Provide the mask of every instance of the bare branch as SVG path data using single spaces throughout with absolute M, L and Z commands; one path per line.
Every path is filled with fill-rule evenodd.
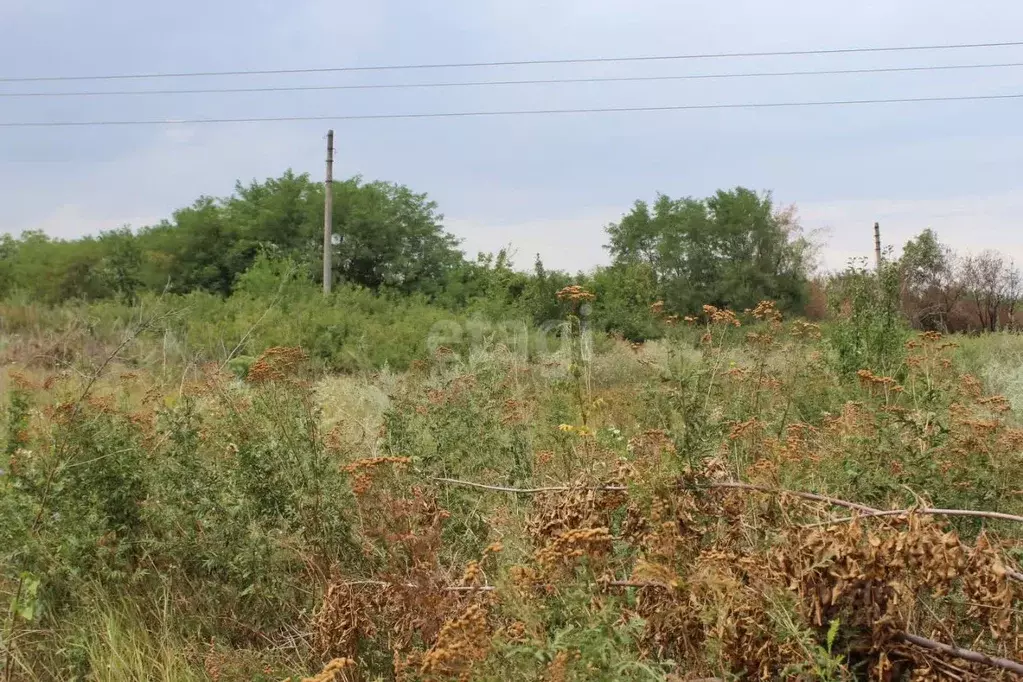
M 376 580 L 356 580 L 343 583 L 346 586 L 354 587 L 359 586 L 394 587 L 399 587 L 420 590 L 430 589 L 429 586 L 418 585 L 413 583 L 398 583 Z M 493 586 L 443 586 L 436 589 L 449 592 L 488 592 L 495 591 L 497 588 Z
M 628 490 L 626 486 L 557 486 L 533 488 L 520 488 L 488 485 L 455 479 L 435 477 L 431 479 L 436 482 L 493 491 L 521 494 L 536 494 L 548 492 L 565 492 L 573 490 L 622 491 Z
M 892 510 L 879 510 L 858 516 L 844 517 L 806 525 L 805 528 L 835 525 L 860 519 L 882 517 L 893 517 L 908 516 L 912 514 L 936 516 L 953 516 L 985 518 L 1023 523 L 1023 517 L 1005 513 L 989 511 L 953 509 L 925 508 L 916 508 Z
M 775 488 L 733 481 L 703 483 L 700 487 L 715 488 L 729 488 L 749 490 L 779 495 L 790 495 L 855 510 L 874 515 L 884 513 L 880 510 L 864 505 L 813 493 Z
M 947 654 L 960 659 L 1003 669 L 1023 675 L 1023 663 L 1003 658 L 993 657 L 982 653 L 964 649 L 906 633 L 900 633 L 897 638 L 913 645 Z

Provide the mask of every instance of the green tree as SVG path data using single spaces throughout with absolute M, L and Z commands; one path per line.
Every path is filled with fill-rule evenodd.
M 552 320 L 563 318 L 562 307 L 556 296 L 558 291 L 572 283 L 572 278 L 565 272 L 546 269 L 538 253 L 535 258 L 532 276 L 525 277 L 525 284 L 522 294 L 522 307 L 534 324 L 542 325 Z
M 19 291 L 33 300 L 51 304 L 57 304 L 70 299 L 91 300 L 110 294 L 98 270 L 102 255 L 100 245 L 96 239 L 87 237 L 72 241 L 52 239 L 40 231 L 27 231 L 17 239 L 6 240 L 3 246 L 4 274 L 8 294 Z
M 260 254 L 296 261 L 315 281 L 321 277 L 324 186 L 289 170 L 279 177 L 245 185 L 238 183 L 232 196 L 224 198 L 204 196 L 157 225 L 144 228 L 135 236 L 128 227 L 71 241 L 54 240 L 39 232 L 5 238 L 0 247 L 0 294 L 20 290 L 35 299 L 55 303 L 72 298 L 90 299 L 116 295 L 132 301 L 141 289 L 185 293 L 198 290 L 225 296 L 231 294 L 239 276 L 250 268 Z M 363 183 L 359 177 L 333 183 L 335 240 L 332 251 L 337 282 L 405 295 L 419 293 L 438 297 L 451 271 L 464 264 L 457 240 L 443 229 L 435 201 L 402 185 L 384 182 Z
M 230 223 L 236 226 L 241 241 L 240 250 L 254 252 L 260 246 L 272 245 L 283 253 L 297 255 L 306 253 L 313 255 L 316 248 L 322 249 L 322 185 L 311 181 L 307 174 L 297 175 L 290 169 L 278 178 L 271 178 L 261 183 L 254 181 L 246 186 L 237 182 L 234 195 L 224 203 Z
M 128 302 L 134 302 L 137 298 L 138 292 L 142 284 L 141 274 L 142 268 L 142 250 L 130 228 L 126 226 L 119 229 L 103 233 L 98 240 L 103 255 L 100 264 L 100 275 L 108 288 Z
M 600 268 L 593 274 L 592 285 L 596 298 L 593 303 L 592 322 L 602 331 L 618 334 L 632 341 L 641 341 L 660 336 L 662 330 L 651 310 L 651 305 L 658 300 L 656 276 L 652 266 L 646 262 L 616 263 L 609 267 Z
M 248 268 L 255 256 L 255 249 L 248 253 L 240 239 L 240 230 L 230 219 L 223 202 L 211 197 L 201 197 L 189 207 L 175 211 L 172 221 L 166 221 L 155 227 L 143 231 L 140 242 L 153 253 L 152 262 L 165 265 L 169 289 L 179 294 L 195 290 L 202 290 L 227 296 L 231 291 L 235 278 Z
M 421 292 L 431 296 L 438 294 L 449 270 L 459 264 L 463 257 L 458 248 L 458 240 L 446 232 L 441 225 L 442 215 L 437 212 L 437 205 L 424 194 L 414 192 L 405 186 L 386 182 L 363 183 L 359 177 L 334 184 L 334 273 L 339 280 L 375 289 L 388 289 L 404 293 Z
M 962 296 L 961 266 L 960 259 L 950 248 L 940 243 L 932 230 L 927 229 L 905 244 L 899 263 L 902 281 L 902 302 L 903 310 L 913 326 L 928 330 L 948 331 L 948 318 L 953 307 Z
M 742 187 L 729 191 L 720 191 L 706 199 L 658 197 L 652 207 L 640 200 L 620 222 L 608 225 L 609 249 L 615 265 L 645 264 L 652 269 L 659 293 L 669 308 L 679 312 L 693 312 L 704 304 L 742 308 L 751 307 L 763 299 L 777 300 L 783 307 L 798 309 L 804 304 L 807 292 L 807 276 L 810 269 L 811 243 L 803 237 L 792 210 L 776 210 L 769 194 L 762 195 Z

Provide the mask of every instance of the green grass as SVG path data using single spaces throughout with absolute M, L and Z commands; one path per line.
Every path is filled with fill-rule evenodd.
M 4 347 L 14 364 L 1 374 L 6 417 L 0 483 L 0 601 L 11 680 L 265 680 L 313 674 L 332 656 L 356 657 L 363 680 L 392 679 L 396 659 L 416 669 L 474 596 L 421 589 L 402 596 L 366 588 L 367 581 L 456 586 L 474 560 L 493 586 L 484 656 L 470 664 L 474 679 L 513 682 L 551 678 L 557 670 L 576 680 L 646 680 L 751 674 L 733 654 L 755 640 L 762 671 L 801 670 L 812 679 L 851 680 L 856 647 L 883 647 L 861 611 L 842 612 L 821 625 L 787 583 L 772 584 L 774 551 L 797 558 L 810 544 L 786 545 L 790 534 L 830 513 L 826 508 L 742 494 L 729 498 L 679 492 L 678 482 L 726 478 L 824 493 L 881 508 L 929 504 L 1023 514 L 1023 444 L 1016 415 L 974 394 L 963 373 L 978 375 L 987 394 L 1004 394 L 1016 409 L 1023 396 L 1023 344 L 1012 334 L 960 339 L 954 352 L 935 343 L 897 353 L 899 391 L 846 372 L 840 344 L 856 334 L 800 335 L 798 325 L 755 323 L 729 329 L 681 328 L 643 347 L 600 337 L 586 356 L 564 342 L 544 353 L 522 353 L 489 336 L 431 355 L 418 324 L 434 317 L 415 306 L 385 312 L 358 293 L 341 293 L 333 308 L 295 293 L 277 310 L 265 298 L 150 300 L 141 312 L 105 304 L 61 313 L 25 306 Z M 966 583 L 956 582 L 899 625 L 925 634 L 952 627 L 958 640 L 998 655 L 1016 655 L 986 635 L 984 618 L 967 612 Z M 605 507 L 599 494 L 525 496 L 438 485 L 435 477 L 521 487 L 625 481 L 629 495 Z M 300 345 L 338 320 L 351 321 L 373 359 L 340 373 L 335 359 L 351 345 L 260 356 L 265 347 Z M 614 541 L 555 571 L 539 558 L 559 528 L 607 528 Z M 1023 528 L 962 518 L 940 523 L 970 547 L 984 529 L 995 539 L 1000 562 L 1019 562 Z M 677 574 L 682 592 L 594 591 L 594 582 L 643 568 Z M 132 319 L 195 304 L 140 335 L 125 335 Z M 204 361 L 222 363 L 241 338 L 246 368 L 221 373 Z M 327 618 L 327 590 L 354 579 L 364 592 L 336 592 L 338 620 Z M 60 364 L 39 360 L 31 351 L 64 344 L 74 351 Z M 521 571 L 534 571 L 558 588 L 549 592 L 521 586 Z M 742 556 L 762 569 L 743 574 Z M 661 545 L 648 533 L 669 527 Z M 1015 602 L 1010 627 L 1022 628 Z
M 1005 395 L 1010 401 L 1015 411 L 1023 413 L 1023 335 L 1011 331 L 981 335 L 956 337 L 956 342 L 960 344 L 957 354 L 957 359 L 965 369 L 984 381 L 985 385 L 992 393 Z

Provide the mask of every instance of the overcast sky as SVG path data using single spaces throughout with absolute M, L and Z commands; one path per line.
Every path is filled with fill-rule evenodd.
M 156 222 L 202 195 L 228 195 L 236 182 L 278 175 L 289 167 L 321 177 L 325 129 L 337 129 L 335 174 L 396 181 L 432 195 L 469 255 L 511 245 L 523 267 L 538 253 L 552 267 L 578 271 L 605 262 L 603 227 L 641 198 L 706 194 L 739 185 L 772 192 L 778 204 L 796 203 L 806 229 L 826 229 L 825 265 L 839 268 L 848 257 L 871 254 L 871 224 L 880 220 L 885 241 L 897 246 L 927 226 L 958 249 L 999 248 L 1023 263 L 1023 100 L 795 108 L 398 120 L 113 127 L 0 128 L 0 229 L 14 233 L 36 228 L 61 238 Z M 482 2 L 478 0 L 345 2 L 322 0 L 147 3 L 122 0 L 0 0 L 0 77 L 237 70 L 814 49 L 1023 40 L 1023 4 L 1015 0 L 892 0 L 851 3 L 745 0 L 585 0 Z M 295 116 L 837 100 L 1023 93 L 1023 67 L 935 72 L 428 89 L 75 98 L 0 98 L 0 122 Z M 0 92 L 337 84 L 689 74 L 1023 62 L 1023 46 L 987 49 L 735 59 L 98 82 L 0 83 Z

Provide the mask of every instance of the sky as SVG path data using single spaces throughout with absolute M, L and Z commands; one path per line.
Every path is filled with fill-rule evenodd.
M 63 238 L 155 223 L 202 195 L 227 196 L 237 182 L 277 176 L 288 168 L 322 177 L 326 128 L 336 129 L 335 176 L 395 181 L 431 195 L 468 255 L 510 247 L 519 266 L 528 267 L 538 253 L 548 267 L 578 272 L 606 262 L 604 227 L 627 212 L 637 199 L 652 200 L 659 194 L 702 197 L 736 185 L 770 192 L 779 205 L 796 204 L 803 227 L 823 240 L 822 266 L 839 269 L 849 258 L 872 255 L 872 223 L 880 222 L 884 244 L 895 248 L 928 226 L 958 251 L 997 249 L 1023 263 L 1023 98 L 995 101 L 906 103 L 820 107 L 409 119 L 85 127 L 0 128 L 0 230 L 16 234 L 33 228 Z M 1015 0 L 864 0 L 858 3 L 651 0 L 445 1 L 378 0 L 359 3 L 323 0 L 144 3 L 121 0 L 0 0 L 0 78 L 310 68 L 1005 42 L 1023 40 L 1023 4 Z M 0 97 L 0 122 L 24 122 L 310 116 L 651 106 L 1023 94 L 1023 67 L 903 73 L 374 90 L 95 97 Z M 1022 47 L 773 57 L 108 81 L 0 82 L 0 93 L 363 84 L 737 73 L 1023 62 Z

